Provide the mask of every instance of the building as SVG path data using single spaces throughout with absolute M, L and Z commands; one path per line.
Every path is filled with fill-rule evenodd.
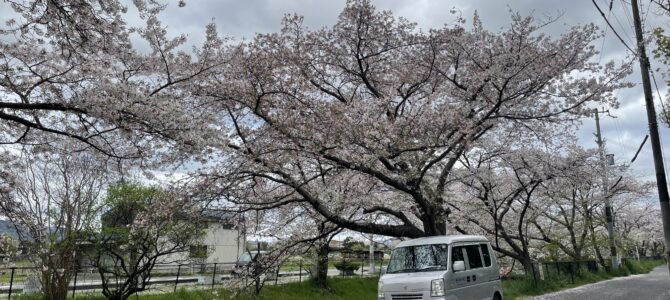
M 173 268 L 177 265 L 194 264 L 208 264 L 219 263 L 221 268 L 231 268 L 238 260 L 245 250 L 245 233 L 242 227 L 236 225 L 242 222 L 237 222 L 238 217 L 230 213 L 207 210 L 201 214 L 200 221 L 204 229 L 204 233 L 202 238 L 198 244 L 191 245 L 189 251 L 174 253 L 166 255 L 158 259 L 156 269 L 169 269 Z M 81 241 L 78 243 L 77 258 L 78 264 L 81 268 L 93 265 L 92 260 L 95 256 L 96 246 L 87 241 Z
M 186 254 L 191 260 L 200 258 L 205 263 L 235 263 L 245 251 L 246 236 L 244 230 L 239 226 L 235 215 L 229 213 L 210 210 L 203 212 L 202 219 L 206 226 L 204 236 L 201 244 L 192 246 L 190 253 Z

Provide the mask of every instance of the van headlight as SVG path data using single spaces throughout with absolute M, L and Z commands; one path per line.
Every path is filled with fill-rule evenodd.
M 381 281 L 379 281 L 378 286 L 378 299 L 382 300 L 385 299 L 385 295 L 383 291 L 383 282 Z
M 445 294 L 444 284 L 444 280 L 442 279 L 435 279 L 431 281 L 431 296 L 444 296 Z

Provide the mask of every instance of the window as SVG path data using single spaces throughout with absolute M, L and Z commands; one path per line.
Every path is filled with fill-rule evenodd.
M 468 259 L 470 269 L 474 269 L 483 267 L 483 265 L 481 255 L 479 249 L 479 245 L 469 245 L 464 247 L 466 251 Z
M 190 258 L 206 258 L 208 253 L 207 250 L 207 246 L 205 245 L 191 245 L 190 248 L 189 254 Z
M 491 259 L 488 244 L 480 244 L 485 267 L 490 267 L 491 265 Z
M 388 266 L 387 273 L 403 273 L 429 271 L 442 270 L 448 269 L 447 264 L 447 252 L 448 246 L 443 244 L 437 244 L 433 245 L 421 245 L 396 248 L 393 252 Z
M 452 260 L 452 264 L 457 261 L 464 261 L 465 263 L 465 258 L 463 252 L 463 246 L 452 247 L 452 254 L 451 256 Z

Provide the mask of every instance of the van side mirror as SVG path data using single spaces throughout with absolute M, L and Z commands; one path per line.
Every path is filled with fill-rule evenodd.
M 453 264 L 453 271 L 455 272 L 464 271 L 465 269 L 465 265 L 464 261 L 455 261 Z
M 381 266 L 380 273 L 381 271 L 381 275 L 383 275 L 387 273 L 387 267 L 389 266 Z

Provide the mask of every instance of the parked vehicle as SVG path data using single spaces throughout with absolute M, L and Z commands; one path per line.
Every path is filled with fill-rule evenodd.
M 503 294 L 497 260 L 488 240 L 484 236 L 461 235 L 439 236 L 415 239 L 399 243 L 393 251 L 388 267 L 382 271 L 378 286 L 378 300 L 468 300 L 472 299 L 483 300 L 503 300 Z
M 233 275 L 240 276 L 246 275 L 251 277 L 262 276 L 266 279 L 274 279 L 277 274 L 277 268 L 270 268 L 263 266 L 263 262 L 267 255 L 268 251 L 246 251 L 240 258 L 236 263 L 232 271 Z

